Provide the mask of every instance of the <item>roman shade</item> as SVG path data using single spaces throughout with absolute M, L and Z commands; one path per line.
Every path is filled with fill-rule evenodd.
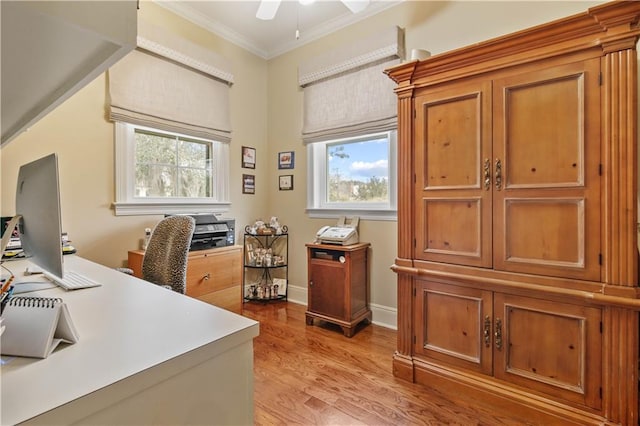
M 309 60 L 299 66 L 299 85 L 303 87 L 304 95 L 303 142 L 310 143 L 395 129 L 397 125 L 397 100 L 392 82 L 384 75 L 383 70 L 399 63 L 404 56 L 404 31 L 397 27 L 392 27 L 361 40 Z
M 213 52 L 161 30 L 141 21 L 138 48 L 129 54 L 110 69 L 108 74 L 110 101 L 109 118 L 114 121 L 120 121 L 193 136 L 225 142 L 229 142 L 231 133 L 229 109 L 229 89 L 234 77 L 225 67 L 224 61 Z

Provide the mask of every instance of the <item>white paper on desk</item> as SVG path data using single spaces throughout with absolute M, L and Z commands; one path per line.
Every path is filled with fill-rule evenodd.
M 70 343 L 76 343 L 79 338 L 66 304 L 60 299 L 31 297 L 14 297 L 9 301 L 2 315 L 5 331 L 0 337 L 0 354 L 7 355 L 42 358 L 46 358 L 61 342 Z

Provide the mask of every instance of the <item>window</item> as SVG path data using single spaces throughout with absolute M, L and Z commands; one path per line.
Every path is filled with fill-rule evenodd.
M 396 220 L 397 214 L 396 152 L 397 148 L 397 97 L 393 83 L 383 72 L 400 62 L 404 55 L 404 31 L 395 25 L 386 29 L 378 29 L 368 36 L 352 41 L 319 55 L 313 55 L 299 64 L 298 82 L 303 91 L 303 114 L 302 141 L 307 144 L 308 174 L 307 212 L 310 217 L 329 218 L 351 215 L 373 220 Z
M 212 143 L 208 141 L 190 139 L 179 136 L 135 129 L 134 133 L 135 173 L 134 192 L 136 197 L 212 197 Z
M 125 123 L 116 122 L 116 215 L 215 212 L 225 211 L 228 206 L 228 144 L 224 143 Z
M 356 137 L 307 144 L 309 162 L 308 173 L 308 201 L 307 209 L 311 217 L 336 217 L 351 214 L 367 219 L 396 220 L 396 130 Z

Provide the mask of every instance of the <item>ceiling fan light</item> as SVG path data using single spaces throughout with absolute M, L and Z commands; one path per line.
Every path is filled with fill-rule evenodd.
M 362 11 L 367 8 L 370 2 L 369 0 L 342 0 L 342 3 L 353 13 L 358 13 Z
M 262 0 L 257 11 L 256 16 L 258 19 L 265 20 L 272 20 L 275 16 L 281 2 L 281 0 Z

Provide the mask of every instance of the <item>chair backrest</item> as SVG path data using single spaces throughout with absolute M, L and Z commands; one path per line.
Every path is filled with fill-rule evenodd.
M 169 216 L 160 221 L 156 226 L 153 231 L 144 256 L 142 266 L 142 278 L 156 284 L 168 287 L 177 292 L 185 294 L 186 290 L 186 275 L 188 254 L 195 226 L 195 220 L 190 216 Z

